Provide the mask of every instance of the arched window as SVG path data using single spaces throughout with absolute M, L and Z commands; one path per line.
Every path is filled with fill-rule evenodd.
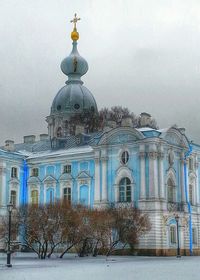
M 17 192 L 15 190 L 11 190 L 10 199 L 11 204 L 15 207 L 16 207 L 17 197 Z
M 174 202 L 176 201 L 175 196 L 175 187 L 174 183 L 170 177 L 167 182 L 167 194 L 168 202 Z
M 31 203 L 34 205 L 38 205 L 38 190 L 32 190 L 31 193 Z
M 54 195 L 54 190 L 51 186 L 51 188 L 48 188 L 46 194 L 46 203 L 49 204 L 53 204 L 54 202 L 54 198 L 55 200 Z
M 126 178 L 122 178 L 119 184 L 119 202 L 131 202 L 131 182 L 129 178 L 125 177 Z
M 176 234 L 176 226 L 175 225 L 171 225 L 170 228 L 170 242 L 171 244 L 175 244 L 176 242 L 177 237 Z
M 62 137 L 62 128 L 60 127 L 58 127 L 57 132 L 57 137 Z
M 63 189 L 63 201 L 66 202 L 71 203 L 71 188 L 69 187 L 67 187 Z

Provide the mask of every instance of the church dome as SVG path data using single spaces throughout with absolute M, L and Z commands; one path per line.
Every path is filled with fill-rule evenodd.
M 48 132 L 50 139 L 52 139 L 53 146 L 58 148 L 62 146 L 64 142 L 61 141 L 68 141 L 67 138 L 69 136 L 75 136 L 75 135 L 91 133 L 97 131 L 98 127 L 98 111 L 96 102 L 91 92 L 84 86 L 81 78 L 88 70 L 88 64 L 86 60 L 79 54 L 77 47 L 77 42 L 79 38 L 79 34 L 76 28 L 76 24 L 79 19 L 75 13 L 74 19 L 70 22 L 73 22 L 74 26 L 72 33 L 71 31 L 72 45 L 72 49 L 71 53 L 67 57 L 63 59 L 60 66 L 62 71 L 68 78 L 64 85 L 58 92 L 53 100 L 49 116 L 47 116 L 46 120 L 48 124 Z
M 51 110 L 51 114 L 58 114 L 63 113 L 66 115 L 71 116 L 85 112 L 91 112 L 95 114 L 99 114 L 98 113 L 96 102 L 93 96 L 89 90 L 81 84 L 79 83 L 68 83 L 63 87 L 61 88 L 55 97 L 52 104 Z
M 66 85 L 59 90 L 53 101 L 51 108 L 51 115 L 57 115 L 59 114 L 64 115 L 67 119 L 75 115 L 89 112 L 93 114 L 97 115 L 98 113 L 96 102 L 91 92 L 87 88 L 83 86 L 83 81 L 81 81 L 81 77 L 88 71 L 88 64 L 86 60 L 79 54 L 77 47 L 77 41 L 79 37 L 77 30 L 75 25 L 73 32 L 71 33 L 71 37 L 73 41 L 72 44 L 72 50 L 69 56 L 63 59 L 60 66 L 63 73 L 68 76 L 68 80 L 66 81 Z M 75 14 L 75 18 L 72 22 L 76 23 L 78 19 Z
M 77 47 L 77 43 L 75 40 L 73 43 L 73 48 L 71 54 L 67 57 L 61 62 L 61 69 L 64 74 L 68 76 L 68 80 L 67 83 L 69 83 L 73 81 L 76 81 L 81 82 L 80 79 L 88 70 L 88 64 L 86 60 L 78 53 Z

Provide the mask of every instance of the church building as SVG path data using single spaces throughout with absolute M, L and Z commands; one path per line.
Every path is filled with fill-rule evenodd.
M 89 207 L 100 207 L 132 205 L 149 215 L 151 226 L 151 231 L 140 239 L 138 247 L 138 254 L 165 255 L 176 255 L 177 243 L 177 223 L 179 227 L 179 235 L 181 254 L 200 254 L 200 145 L 192 143 L 184 128 L 176 126 L 160 129 L 155 126 L 152 117 L 147 113 L 141 113 L 139 124 L 135 125 L 130 116 L 118 116 L 118 120 L 114 120 L 107 114 L 99 126 L 99 112 L 94 96 L 83 84 L 82 77 L 88 70 L 88 63 L 78 52 L 77 44 L 79 37 L 76 24 L 78 20 L 75 14 L 73 21 L 74 27 L 71 34 L 72 44 L 72 51 L 61 63 L 61 70 L 68 78 L 65 84 L 58 92 L 53 100 L 49 115 L 46 119 L 48 126 L 48 134 L 40 134 L 40 139 L 36 140 L 36 135 L 24 136 L 24 143 L 17 144 L 10 140 L 5 140 L 5 145 L 0 148 L 0 214 L 6 214 L 5 206 L 10 202 L 17 207 L 24 204 L 45 204 L 64 199 L 73 204 L 80 203 Z

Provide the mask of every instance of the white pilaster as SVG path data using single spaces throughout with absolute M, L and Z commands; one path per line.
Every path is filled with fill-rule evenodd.
M 140 145 L 139 158 L 140 156 L 140 199 L 145 199 L 146 197 L 146 184 L 145 167 L 145 154 L 146 156 L 145 149 L 145 145 Z
M 0 170 L 0 188 L 1 186 L 0 193 L 0 206 L 6 206 L 8 203 L 8 201 L 6 201 L 6 163 L 1 163 Z
M 199 165 L 197 159 L 196 160 L 195 166 L 196 170 L 196 187 L 195 185 L 196 189 L 196 203 L 199 204 L 200 204 L 199 197 L 199 178 L 198 167 Z
M 165 198 L 164 180 L 164 161 L 163 163 L 164 155 L 164 150 L 162 146 L 161 145 L 160 150 L 158 156 L 158 162 L 159 178 L 159 186 L 160 194 L 160 198 L 163 199 Z
M 100 164 L 99 158 L 96 158 L 95 161 L 95 183 L 94 198 L 94 203 L 99 203 L 100 201 L 100 166 L 99 162 Z
M 157 156 L 157 148 L 155 144 L 151 144 L 149 148 L 149 154 L 148 152 L 149 160 L 149 197 L 152 198 L 158 198 L 158 173 Z
M 180 164 L 180 178 L 181 194 L 181 200 L 182 202 L 186 202 L 185 191 L 185 184 L 184 175 L 185 177 L 184 172 L 184 153 L 181 153 Z
M 101 159 L 102 165 L 102 200 L 103 202 L 107 202 L 108 198 L 107 193 L 107 158 L 103 158 Z
M 102 147 L 101 153 L 101 157 L 102 171 L 102 175 L 101 173 L 102 179 L 101 177 L 102 181 L 102 187 L 101 200 L 103 203 L 107 203 L 108 199 L 107 188 L 107 163 L 108 159 L 107 154 L 107 150 L 105 146 L 103 149 Z

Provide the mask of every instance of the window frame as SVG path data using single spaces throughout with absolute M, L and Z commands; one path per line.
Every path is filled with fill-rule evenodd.
M 168 178 L 167 183 L 167 202 L 170 203 L 176 203 L 176 187 L 173 180 L 170 178 Z M 171 184 L 168 183 L 170 182 Z
M 38 205 L 39 203 L 39 191 L 36 189 L 32 189 L 34 190 L 31 190 L 31 205 Z M 37 199 L 36 196 L 33 196 L 32 193 L 35 193 L 33 192 L 37 192 Z M 35 199 L 36 197 L 36 202 L 33 201 L 33 197 Z
M 63 166 L 63 172 L 61 173 L 66 174 L 71 174 L 72 170 L 72 165 L 70 164 L 66 164 L 64 165 Z M 69 168 L 69 172 L 68 170 Z
M 192 241 L 193 245 L 197 245 L 198 244 L 197 237 L 197 229 L 198 228 L 194 227 L 192 229 Z
M 39 177 L 39 168 L 37 167 L 33 167 L 31 170 L 31 176 L 34 177 Z M 36 169 L 37 171 L 35 174 Z
M 177 229 L 175 224 L 171 225 L 170 226 L 169 233 L 169 237 L 170 245 L 176 245 L 177 243 Z M 173 233 L 172 231 L 173 229 Z
M 72 199 L 72 191 L 71 187 L 64 187 L 63 190 L 63 202 L 66 202 L 71 203 Z M 66 194 L 65 192 L 66 189 Z
M 132 185 L 131 180 L 127 177 L 123 177 L 119 182 L 119 201 L 120 203 L 127 202 L 132 202 Z M 123 181 L 124 179 L 124 183 Z
M 18 168 L 16 166 L 12 166 L 11 169 L 11 178 L 18 178 Z
M 15 207 L 17 206 L 17 191 L 12 189 L 10 191 L 10 200 L 11 204 Z M 13 196 L 12 193 L 13 192 L 15 192 L 15 195 Z M 13 197 L 15 198 L 13 201 Z

